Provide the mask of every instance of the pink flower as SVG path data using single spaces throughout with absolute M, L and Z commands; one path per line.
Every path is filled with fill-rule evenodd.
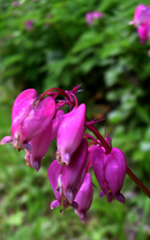
M 50 144 L 51 139 L 52 125 L 52 121 L 50 121 L 48 125 L 42 132 L 32 139 L 29 143 L 31 147 L 31 152 L 30 154 L 27 150 L 26 153 L 25 159 L 27 164 L 27 165 L 31 166 L 38 172 L 40 168 L 41 164 L 41 159 L 45 156 Z
M 141 44 L 144 44 L 146 40 L 150 39 L 150 19 L 148 23 L 144 23 L 142 24 L 137 28 L 138 34 L 141 40 Z
M 25 26 L 27 31 L 28 30 L 29 31 L 33 29 L 33 21 L 31 20 L 27 20 L 29 21 L 25 21 Z
M 94 12 L 90 12 L 85 15 L 86 22 L 87 22 L 89 26 L 92 26 L 94 22 L 94 19 L 101 18 L 103 17 L 103 14 L 102 13 L 97 11 L 92 11 Z
M 141 5 L 138 5 L 135 11 L 133 21 L 132 21 L 129 23 L 130 25 L 133 24 L 137 27 L 142 23 L 145 21 L 148 16 L 147 7 L 143 4 L 139 4 Z
M 137 29 L 139 37 L 141 40 L 141 44 L 144 44 L 146 40 L 149 40 L 150 42 L 150 6 L 147 6 L 147 7 L 143 4 L 141 4 L 136 8 L 134 16 L 133 21 L 132 21 L 128 24 L 133 24 Z
M 52 208 L 56 206 L 56 207 L 60 205 L 65 201 L 65 205 L 63 207 L 64 209 L 69 205 L 74 203 L 74 199 L 76 195 L 78 190 L 80 187 L 84 179 L 86 173 L 85 168 L 86 170 L 87 160 L 87 154 L 88 150 L 87 141 L 86 139 L 83 139 L 79 147 L 75 153 L 73 154 L 71 163 L 67 166 L 68 165 L 59 165 L 57 161 L 56 160 L 52 163 L 50 165 L 48 172 L 49 181 L 52 187 L 57 200 L 57 204 L 52 203 L 51 209 Z M 81 181 L 82 178 L 82 182 Z
M 90 207 L 92 203 L 93 197 L 93 190 L 92 181 L 90 173 L 87 173 L 85 177 L 84 181 L 81 186 L 76 196 L 75 201 L 76 202 L 78 203 L 78 208 L 74 211 L 79 214 L 78 215 L 81 221 L 84 222 L 86 215 L 86 213 Z
M 55 113 L 55 111 L 56 105 L 54 99 L 52 97 L 48 97 L 40 101 L 38 100 L 36 91 L 33 89 L 28 89 L 19 94 L 19 95 L 16 99 L 13 106 L 12 113 L 12 119 L 11 136 L 4 137 L 1 142 L 1 144 L 9 143 L 13 143 L 13 147 L 17 149 L 19 151 L 25 148 L 30 152 L 31 148 L 29 144 L 30 141 L 37 136 L 47 129 L 48 125 L 52 122 L 52 119 Z
M 102 190 L 100 193 L 100 197 L 107 195 L 107 201 L 110 202 L 115 198 L 116 199 L 120 202 L 125 203 L 125 199 L 123 195 L 120 192 L 121 188 L 122 188 L 126 172 L 127 166 L 126 160 L 124 155 L 122 151 L 120 149 L 116 148 L 112 148 L 111 152 L 108 154 L 106 154 L 104 149 L 102 148 L 97 148 L 93 153 L 91 157 L 92 157 L 92 164 L 95 175 L 97 179 Z
M 58 130 L 57 137 L 57 156 L 59 163 L 62 163 L 68 165 L 71 161 L 71 155 L 76 151 L 80 144 L 83 137 L 84 130 L 85 116 L 85 108 L 86 110 L 85 104 L 81 104 L 78 108 L 73 109 L 70 113 L 66 114 L 65 117 L 61 123 Z

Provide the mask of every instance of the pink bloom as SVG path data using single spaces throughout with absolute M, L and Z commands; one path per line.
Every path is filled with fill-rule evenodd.
M 33 21 L 31 20 L 27 20 L 29 21 L 25 21 L 25 26 L 27 31 L 28 30 L 29 31 L 33 29 Z
M 25 159 L 27 164 L 27 165 L 31 166 L 38 172 L 40 168 L 41 164 L 41 159 L 45 156 L 50 144 L 51 139 L 52 125 L 52 121 L 50 121 L 48 125 L 42 132 L 32 139 L 29 143 L 31 147 L 31 152 L 30 154 L 27 150 L 26 153 Z
M 57 156 L 59 163 L 62 163 L 67 165 L 70 163 L 71 159 L 71 155 L 76 151 L 80 144 L 83 137 L 84 130 L 85 116 L 85 108 L 86 110 L 85 104 L 81 104 L 78 108 L 74 109 L 69 113 L 65 115 L 65 117 L 61 123 L 58 130 L 57 137 Z
M 90 207 L 92 203 L 93 197 L 93 189 L 91 177 L 90 173 L 87 173 L 85 177 L 84 181 L 81 186 L 76 196 L 75 201 L 76 202 L 78 203 L 78 208 L 74 211 L 79 214 L 78 215 L 81 221 L 84 222 L 85 216 L 86 218 L 86 213 Z
M 89 26 L 92 26 L 94 22 L 94 19 L 101 18 L 103 17 L 103 14 L 102 13 L 97 11 L 92 11 L 94 12 L 90 12 L 85 15 L 86 22 L 87 22 Z
M 142 24 L 137 28 L 138 34 L 141 40 L 141 44 L 144 44 L 146 40 L 149 40 L 150 42 L 150 17 L 149 20 L 146 22 Z
M 116 148 L 112 148 L 111 152 L 108 154 L 106 154 L 103 148 L 99 148 L 94 151 L 91 157 L 92 157 L 92 164 L 95 175 L 97 179 L 102 190 L 100 193 L 100 197 L 107 195 L 107 201 L 110 202 L 115 198 L 116 199 L 120 202 L 125 203 L 125 199 L 123 195 L 120 192 L 121 188 L 122 188 L 126 172 L 127 166 L 126 160 L 124 155 L 120 149 Z
M 56 203 L 56 207 L 65 201 L 65 206 L 64 204 L 63 208 L 66 208 L 66 206 L 74 204 L 74 199 L 77 193 L 77 192 L 81 185 L 84 179 L 86 173 L 85 168 L 86 170 L 87 158 L 87 140 L 83 139 L 79 147 L 75 153 L 73 155 L 71 163 L 67 166 L 68 165 L 59 165 L 57 161 L 56 160 L 52 163 L 50 165 L 48 172 L 49 181 L 53 189 L 55 195 L 57 199 L 57 205 L 56 202 L 52 203 L 52 204 L 51 208 L 55 207 Z M 82 177 L 82 181 L 81 183 L 81 179 Z
M 133 21 L 130 22 L 130 24 L 133 24 L 137 27 L 142 23 L 145 21 L 148 16 L 147 7 L 143 4 L 139 4 L 141 5 L 138 5 L 135 11 Z
M 141 44 L 144 44 L 146 40 L 149 40 L 150 42 L 150 6 L 147 6 L 147 7 L 143 4 L 141 4 L 136 8 L 134 16 L 133 21 L 132 21 L 128 24 L 134 24 L 137 29 L 138 33 L 139 36 L 141 40 Z
M 19 95 L 16 99 L 13 106 L 12 113 L 12 119 L 11 136 L 8 136 L 2 139 L 1 144 L 8 143 L 13 143 L 13 147 L 17 149 L 19 151 L 25 148 L 30 151 L 31 151 L 31 146 L 30 148 L 29 142 L 38 135 L 42 133 L 48 126 L 52 121 L 53 115 L 54 117 L 56 105 L 54 100 L 52 97 L 48 97 L 44 99 L 41 101 L 38 100 L 36 91 L 33 89 L 28 89 L 19 94 Z
M 37 100 L 37 93 L 35 89 L 27 89 L 20 93 L 16 99 L 15 99 L 12 110 L 12 121 L 11 134 L 13 135 L 14 133 L 21 123 L 28 115 L 33 108 L 34 102 L 38 101 Z

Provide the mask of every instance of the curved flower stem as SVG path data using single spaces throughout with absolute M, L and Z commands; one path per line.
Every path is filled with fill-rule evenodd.
M 65 97 L 66 99 L 70 101 L 70 98 L 68 94 L 63 90 L 59 88 L 56 87 L 49 89 L 42 94 L 41 93 L 40 100 L 42 100 L 45 96 L 46 95 L 50 92 L 53 91 L 57 91 Z
M 139 188 L 150 198 L 150 192 L 145 186 L 137 177 L 130 169 L 131 168 L 127 167 L 127 171 L 126 172 L 131 179 L 136 183 L 136 186 L 137 184 Z
M 74 104 L 77 108 L 79 104 L 78 105 L 78 100 L 75 94 L 73 93 L 70 94 L 74 99 L 75 104 Z
M 93 132 L 96 137 L 98 138 L 105 149 L 106 150 L 106 154 L 109 154 L 111 152 L 111 148 L 103 137 L 94 126 L 90 125 L 88 125 L 88 129 Z M 86 120 L 89 121 L 88 117 L 86 117 Z
M 62 89 L 56 87 L 54 88 L 49 89 L 42 94 L 41 93 L 40 100 L 41 100 L 49 93 L 53 91 L 58 91 L 58 94 L 56 95 L 62 94 L 71 104 L 73 108 L 75 106 L 78 107 L 78 100 L 75 94 L 73 93 L 75 92 L 70 91 L 72 92 L 62 90 Z M 70 96 L 71 96 L 75 99 L 74 100 L 73 102 Z M 76 89 L 72 89 L 75 91 L 77 88 L 78 90 L 78 85 Z

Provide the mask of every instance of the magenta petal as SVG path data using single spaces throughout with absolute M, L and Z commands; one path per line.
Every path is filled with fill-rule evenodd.
M 30 143 L 31 143 L 32 152 L 31 157 L 31 164 L 35 169 L 37 171 L 39 170 L 41 163 L 41 159 L 45 156 L 50 144 L 51 138 L 52 125 L 52 121 L 50 121 L 49 125 L 38 135 L 34 138 L 32 139 Z
M 105 174 L 105 178 L 109 187 L 112 191 L 112 193 L 117 193 L 121 190 L 125 176 L 127 167 L 127 165 L 125 157 L 123 153 L 120 149 L 116 148 L 113 148 L 109 156 L 109 160 L 106 167 Z
M 16 99 L 15 99 L 12 110 L 12 123 L 11 134 L 15 134 L 14 133 L 21 123 L 27 116 L 29 113 L 33 108 L 33 103 L 37 98 L 37 93 L 35 89 L 27 89 L 20 93 Z
M 85 104 L 81 104 L 77 109 L 71 111 L 64 119 L 61 123 L 58 130 L 57 139 L 57 150 L 58 148 L 57 155 L 59 155 L 59 157 L 58 158 L 60 163 L 65 163 L 67 166 L 70 162 L 70 159 L 72 154 L 76 151 L 80 144 L 83 137 L 84 130 L 85 116 Z
M 137 32 L 138 30 L 138 34 L 141 40 L 141 44 L 144 44 L 145 42 L 148 38 L 149 33 L 148 32 L 148 28 L 147 24 L 142 24 L 138 27 Z
M 39 103 L 29 114 L 24 120 L 21 125 L 21 126 L 20 130 L 22 135 L 21 142 L 28 142 L 43 131 L 48 125 L 51 121 L 54 115 L 56 106 L 54 99 L 52 97 L 48 97 L 46 98 L 40 102 Z
M 85 217 L 86 217 L 85 213 L 81 212 L 82 213 L 78 213 L 78 216 L 80 220 L 84 223 Z
M 50 206 L 51 210 L 60 206 L 61 205 L 59 201 L 55 200 L 52 202 L 51 202 Z
M 78 209 L 78 203 L 74 201 L 73 202 L 73 203 L 69 205 L 75 209 Z
M 78 204 L 79 205 L 77 210 L 76 211 L 78 214 L 79 218 L 83 221 L 85 219 L 86 213 L 90 207 L 92 203 L 93 197 L 93 189 L 91 177 L 90 173 L 87 173 L 85 177 L 84 181 L 81 186 L 76 196 L 75 200 Z
M 119 193 L 115 195 L 114 193 L 114 197 L 120 202 L 124 204 L 125 204 L 125 197 L 120 193 Z
M 101 190 L 99 194 L 100 198 L 103 198 L 106 194 L 102 191 Z
M 61 170 L 62 166 L 58 164 L 57 160 L 54 160 L 50 165 L 48 171 L 48 178 L 54 193 L 56 198 L 61 205 L 61 198 L 60 194 L 56 190 L 58 186 L 58 180 Z
M 73 154 L 71 163 L 67 166 L 63 166 L 62 169 L 62 176 L 61 180 L 63 188 L 64 194 L 69 201 L 70 202 L 72 202 L 77 192 L 77 187 L 79 187 L 80 180 L 84 167 L 86 170 L 87 159 L 87 155 L 88 149 L 87 140 L 85 139 L 83 139 L 80 145 L 80 146 L 74 154 Z M 69 192 L 69 199 L 68 196 L 68 190 Z
M 1 141 L 0 143 L 1 145 L 8 144 L 13 142 L 13 138 L 10 136 L 5 136 Z
M 134 17 L 133 21 L 136 26 L 138 26 L 141 22 L 141 15 L 144 10 L 146 10 L 146 6 L 143 4 L 139 4 L 141 5 L 138 5 L 135 11 Z
M 92 165 L 95 175 L 102 190 L 106 195 L 107 191 L 105 179 L 105 169 L 107 162 L 106 154 L 105 153 L 104 149 L 99 147 L 100 148 L 96 148 L 94 149 L 96 150 L 91 153 Z

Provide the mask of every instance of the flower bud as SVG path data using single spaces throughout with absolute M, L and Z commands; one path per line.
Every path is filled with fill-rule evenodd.
M 71 155 L 76 151 L 80 144 L 83 137 L 84 130 L 85 116 L 85 104 L 81 104 L 78 108 L 74 109 L 68 114 L 65 117 L 61 123 L 58 130 L 57 137 L 57 156 L 58 162 L 64 164 L 68 165 L 71 161 Z
M 81 186 L 76 196 L 75 201 L 76 202 L 78 203 L 78 209 L 75 210 L 76 213 L 78 213 L 78 215 L 81 221 L 84 222 L 86 215 L 86 213 L 90 207 L 92 203 L 93 197 L 93 189 L 91 177 L 90 173 L 87 173 L 85 177 L 84 181 Z
M 125 157 L 123 153 L 120 149 L 116 148 L 112 148 L 111 152 L 108 154 L 106 154 L 103 148 L 99 148 L 94 151 L 91 157 L 92 159 L 92 164 L 95 175 L 97 179 L 102 190 L 100 193 L 100 197 L 107 195 L 107 201 L 110 202 L 115 198 L 116 199 L 120 202 L 125 203 L 125 199 L 123 195 L 120 192 L 121 189 L 123 185 L 124 178 L 126 173 L 127 165 Z

